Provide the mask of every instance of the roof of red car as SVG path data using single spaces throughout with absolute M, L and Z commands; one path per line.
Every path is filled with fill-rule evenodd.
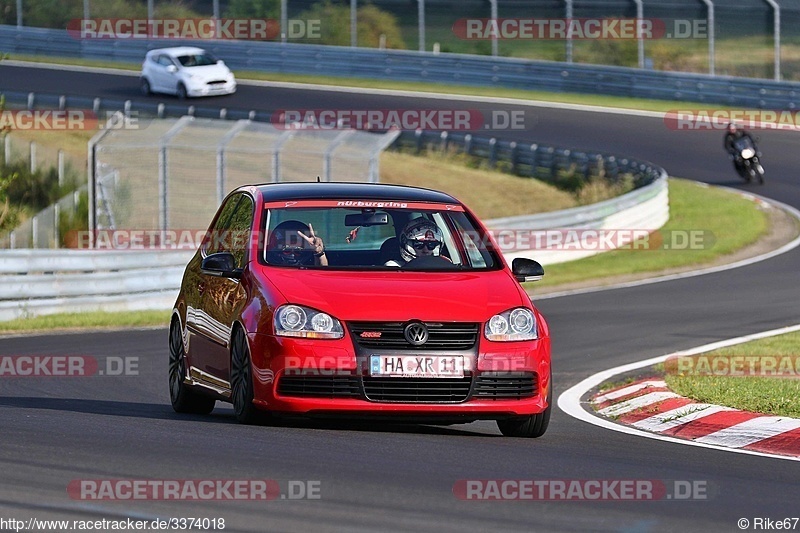
M 293 182 L 257 185 L 265 201 L 278 201 L 304 199 L 332 199 L 341 198 L 398 200 L 441 203 L 460 203 L 450 195 L 442 192 L 421 188 L 397 185 L 341 182 Z

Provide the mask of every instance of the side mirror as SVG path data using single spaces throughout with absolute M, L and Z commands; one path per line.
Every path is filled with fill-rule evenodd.
M 166 67 L 166 71 L 173 74 L 177 72 L 177 67 L 174 65 L 169 65 Z
M 201 273 L 218 277 L 241 278 L 242 270 L 236 268 L 235 260 L 233 254 L 229 252 L 219 252 L 206 256 L 201 263 Z
M 224 61 L 220 59 L 221 60 L 217 60 L 216 64 L 219 65 L 224 65 Z
M 515 258 L 512 262 L 512 272 L 516 279 L 521 282 L 532 281 L 538 281 L 542 279 L 544 275 L 544 270 L 541 264 L 533 260 L 525 258 Z

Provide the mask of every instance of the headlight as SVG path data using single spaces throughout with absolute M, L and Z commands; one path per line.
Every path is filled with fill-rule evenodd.
M 751 148 L 747 148 L 743 150 L 742 150 L 741 154 L 744 159 L 748 159 L 752 158 L 755 154 L 755 151 Z
M 536 320 L 534 314 L 528 308 L 515 308 L 493 316 L 485 325 L 484 332 L 486 339 L 493 341 L 514 341 L 533 340 L 538 338 L 538 332 Z
M 278 307 L 273 319 L 275 334 L 279 336 L 312 338 L 331 339 L 338 339 L 343 337 L 343 328 L 338 320 L 325 313 L 303 306 L 289 304 Z

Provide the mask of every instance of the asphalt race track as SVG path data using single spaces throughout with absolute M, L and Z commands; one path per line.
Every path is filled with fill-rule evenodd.
M 572 419 L 555 408 L 547 435 L 537 440 L 503 438 L 490 422 L 451 427 L 290 423 L 275 427 L 238 426 L 226 404 L 207 417 L 174 415 L 167 392 L 167 330 L 147 330 L 0 339 L 0 355 L 51 354 L 138 358 L 139 376 L 14 379 L 0 381 L 0 517 L 28 518 L 223 517 L 228 531 L 653 531 L 738 531 L 737 519 L 761 517 L 775 520 L 798 515 L 796 492 L 800 463 L 672 444 L 613 432 Z M 542 300 L 538 304 L 552 328 L 556 395 L 592 373 L 618 365 L 718 340 L 800 323 L 800 248 L 770 260 L 730 271 L 638 287 Z M 271 111 L 284 108 L 431 109 L 440 108 L 526 110 L 526 130 L 497 132 L 501 137 L 616 152 L 652 161 L 678 176 L 750 190 L 800 208 L 798 133 L 760 132 L 767 184 L 762 187 L 741 184 L 722 148 L 722 132 L 670 131 L 661 119 L 572 110 L 385 96 L 240 85 L 237 95 L 195 102 L 199 105 Z M 180 502 L 148 501 L 81 501 L 70 498 L 66 488 L 72 479 L 273 479 L 285 489 L 290 481 L 320 481 L 320 500 Z M 618 480 L 698 481 L 708 487 L 706 500 L 616 501 L 464 501 L 453 496 L 454 483 L 467 479 Z M 136 78 L 0 65 L 0 89 L 23 90 L 140 99 Z

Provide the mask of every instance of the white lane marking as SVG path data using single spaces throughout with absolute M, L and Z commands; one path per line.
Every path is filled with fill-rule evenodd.
M 656 432 L 663 432 L 673 428 L 708 416 L 719 412 L 730 411 L 735 410 L 728 407 L 704 403 L 694 403 L 677 408 L 634 423 L 633 426 L 644 430 Z
M 767 260 L 790 251 L 800 246 L 800 235 L 797 238 L 777 249 L 757 256 L 732 263 L 674 274 L 615 284 L 563 291 L 540 295 L 535 295 L 535 288 L 528 292 L 534 300 L 540 300 L 598 292 L 634 287 L 710 274 L 747 266 Z M 751 193 L 745 193 L 756 197 L 763 202 L 770 203 L 774 206 L 781 207 L 800 222 L 800 210 L 781 202 Z M 724 187 L 718 187 L 743 194 L 737 190 Z
M 592 403 L 597 404 L 616 399 L 635 393 L 647 387 L 666 387 L 666 383 L 662 380 L 651 380 L 642 382 L 614 391 L 595 397 L 592 401 Z
M 626 434 L 679 444 L 729 452 L 795 461 L 800 461 L 800 457 L 777 455 L 758 451 L 727 447 L 709 443 L 698 442 L 694 440 L 687 440 L 642 430 L 634 427 L 620 424 L 606 418 L 599 417 L 584 408 L 581 398 L 594 388 L 617 375 L 663 362 L 669 357 L 693 355 L 724 347 L 735 345 L 750 341 L 796 331 L 800 331 L 800 324 L 785 327 L 724 340 L 689 349 L 620 366 L 591 375 L 562 393 L 558 398 L 557 405 L 564 413 L 575 418 L 596 426 Z
M 1 65 L 31 68 L 38 68 L 52 70 L 58 70 L 79 72 L 98 73 L 121 75 L 135 77 L 139 77 L 141 73 L 141 68 L 128 70 L 126 69 L 107 67 L 92 67 L 76 65 L 69 65 L 63 64 L 15 60 L 8 59 L 3 61 Z M 145 60 L 143 55 L 142 60 Z
M 694 440 L 702 443 L 715 444 L 735 448 L 740 448 L 789 431 L 800 428 L 800 419 L 770 416 L 754 418 Z
M 611 417 L 616 416 L 633 411 L 637 409 L 663 401 L 667 399 L 680 397 L 671 391 L 654 392 L 612 405 L 597 411 L 600 414 Z

